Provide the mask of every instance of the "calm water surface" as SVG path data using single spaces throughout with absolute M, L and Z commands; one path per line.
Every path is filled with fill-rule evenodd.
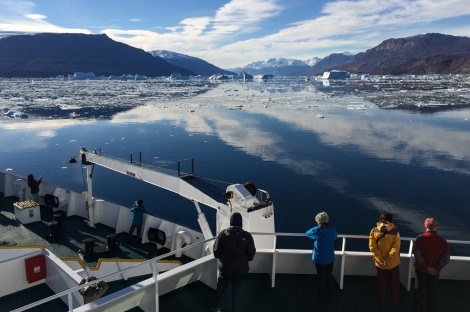
M 201 94 L 182 99 L 171 98 L 150 100 L 143 105 L 115 114 L 109 119 L 69 119 L 34 117 L 23 119 L 0 119 L 0 170 L 10 170 L 24 176 L 31 172 L 42 176 L 46 182 L 81 191 L 85 189 L 83 181 L 85 172 L 80 164 L 69 164 L 68 160 L 82 147 L 102 149 L 104 154 L 129 159 L 129 154 L 141 152 L 144 163 L 175 169 L 178 160 L 194 158 L 196 175 L 215 180 L 224 188 L 229 183 L 242 183 L 249 180 L 270 193 L 275 204 L 277 232 L 303 232 L 313 225 L 315 213 L 325 210 L 340 233 L 367 235 L 384 208 L 394 214 L 402 236 L 413 237 L 422 231 L 424 218 L 433 216 L 438 221 L 439 232 L 447 238 L 470 240 L 470 138 L 470 110 L 466 109 L 428 114 L 420 114 L 397 110 L 384 110 L 352 94 L 335 93 L 298 81 L 294 84 L 274 82 L 241 84 L 227 83 Z M 188 225 L 197 229 L 196 210 L 190 202 L 124 176 L 96 167 L 94 173 L 94 196 L 129 206 L 137 198 L 144 199 L 147 209 L 154 214 L 173 220 L 183 220 Z M 205 211 L 210 221 L 214 221 L 214 212 L 206 206 Z

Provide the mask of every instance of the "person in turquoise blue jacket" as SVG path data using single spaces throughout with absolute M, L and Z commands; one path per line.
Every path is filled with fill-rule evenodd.
M 138 244 L 140 241 L 141 230 L 143 221 L 143 215 L 145 211 L 145 209 L 143 205 L 143 201 L 144 200 L 140 199 L 136 201 L 131 209 L 132 214 L 133 212 L 132 223 L 129 231 L 128 240 L 131 240 L 134 231 L 137 227 L 137 236 L 136 240 Z
M 337 232 L 335 228 L 329 225 L 329 215 L 325 212 L 321 212 L 316 215 L 315 220 L 317 225 L 306 232 L 307 237 L 314 240 L 314 245 L 312 255 L 312 262 L 314 260 L 319 282 L 319 288 L 318 295 L 320 299 L 325 300 L 332 299 L 333 279 L 332 273 L 335 258 L 334 249 L 334 242 L 337 237 Z

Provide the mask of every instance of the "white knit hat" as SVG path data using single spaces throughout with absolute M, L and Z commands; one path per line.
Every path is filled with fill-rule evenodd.
M 316 215 L 315 220 L 319 225 L 329 223 L 329 217 L 327 213 L 325 212 L 321 212 Z

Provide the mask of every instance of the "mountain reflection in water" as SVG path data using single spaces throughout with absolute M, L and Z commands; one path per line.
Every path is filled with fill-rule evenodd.
M 470 108 L 422 114 L 405 110 L 385 110 L 370 101 L 371 94 L 349 88 L 346 83 L 326 86 L 321 82 L 307 82 L 297 78 L 244 83 L 234 82 L 215 84 L 200 81 L 196 84 L 172 86 L 172 91 L 163 96 L 153 96 L 134 104 L 132 97 L 122 98 L 127 86 L 144 94 L 152 94 L 144 85 L 133 82 L 122 83 L 113 90 L 107 89 L 107 96 L 99 99 L 101 107 L 107 103 L 126 103 L 127 107 L 105 119 L 75 119 L 47 118 L 30 115 L 28 120 L 4 119 L 0 121 L 2 149 L 0 156 L 1 170 L 11 169 L 16 173 L 24 176 L 31 172 L 43 176 L 45 182 L 61 185 L 79 191 L 83 190 L 84 172 L 79 164 L 69 164 L 68 159 L 77 153 L 79 147 L 101 148 L 105 154 L 128 159 L 131 153 L 142 152 L 143 162 L 176 170 L 177 160 L 194 158 L 196 175 L 228 183 L 242 183 L 250 180 L 270 193 L 275 205 L 277 232 L 302 232 L 312 226 L 316 212 L 325 210 L 340 233 L 367 235 L 383 209 L 393 213 L 402 236 L 415 236 L 422 232 L 424 219 L 431 216 L 437 219 L 440 233 L 448 239 L 470 239 L 469 211 L 470 199 L 470 146 L 468 142 L 470 127 Z M 144 198 L 147 209 L 164 218 L 179 220 L 183 217 L 187 225 L 197 227 L 197 214 L 192 204 L 177 196 L 97 167 L 94 173 L 94 195 L 128 206 L 137 198 Z M 74 98 L 68 105 L 87 106 L 84 102 L 93 103 L 91 98 L 84 99 Z M 214 220 L 213 211 L 204 208 L 210 222 Z M 57 97 L 64 103 L 67 92 L 65 88 Z M 4 108 L 13 101 L 3 98 L 0 102 Z M 448 92 L 459 96 L 469 89 L 464 90 Z M 48 98 L 43 100 L 51 105 L 55 99 Z M 154 82 L 151 87 L 156 89 L 159 82 Z M 41 110 L 40 102 L 34 109 Z

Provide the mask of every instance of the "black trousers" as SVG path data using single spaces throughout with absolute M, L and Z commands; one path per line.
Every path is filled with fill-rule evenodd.
M 438 275 L 432 275 L 415 269 L 416 276 L 418 280 L 418 287 L 415 291 L 415 294 L 413 306 L 413 311 L 418 312 L 436 312 L 436 303 L 437 289 Z
M 244 281 L 245 276 L 239 277 L 231 277 L 229 278 L 225 277 L 221 274 L 218 279 L 217 285 L 216 296 L 216 301 L 215 306 L 221 308 L 223 304 L 224 297 L 225 291 L 229 283 L 233 284 L 232 285 L 232 291 L 231 295 L 232 303 L 232 311 L 237 312 L 241 312 L 241 296 L 243 291 L 243 287 Z
M 135 228 L 137 228 L 137 240 L 141 240 L 140 239 L 142 224 L 138 225 L 132 224 L 130 229 L 128 238 L 130 239 L 131 238 Z
M 332 296 L 333 280 L 332 272 L 333 272 L 333 263 L 325 265 L 315 263 L 319 284 L 319 291 L 318 293 L 320 297 L 327 298 Z

